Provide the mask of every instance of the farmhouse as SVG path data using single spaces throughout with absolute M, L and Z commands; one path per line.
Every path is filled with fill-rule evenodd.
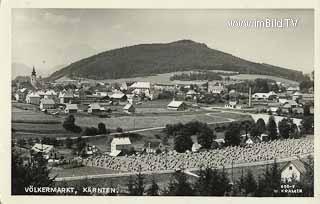
M 115 93 L 110 96 L 110 101 L 111 99 L 112 103 L 119 103 L 126 102 L 127 100 L 127 96 L 125 94 L 121 92 L 116 92 L 118 93 Z
M 56 100 L 58 95 L 54 90 L 48 90 L 45 92 L 45 96 L 43 97 L 50 99 Z
M 129 113 L 134 113 L 135 112 L 135 108 L 132 103 L 130 103 L 126 104 L 123 108 L 124 112 Z
M 37 143 L 31 148 L 31 152 L 34 154 L 39 153 L 43 153 L 43 157 L 46 159 L 53 158 L 57 156 L 56 153 L 57 155 L 57 153 L 53 145 L 49 145 Z
M 15 99 L 18 101 L 22 102 L 25 101 L 28 91 L 26 88 L 21 88 L 23 89 L 18 89 L 15 95 Z
M 252 95 L 252 99 L 255 100 L 271 100 L 277 98 L 277 94 L 275 92 L 271 91 L 268 93 L 256 93 Z
M 176 101 L 175 100 L 171 101 L 167 106 L 167 109 L 170 110 L 182 111 L 187 109 L 187 106 L 185 102 L 181 101 Z
M 149 82 L 137 82 L 133 83 L 130 87 L 132 89 L 141 91 L 150 90 L 151 88 L 151 83 Z
M 95 103 L 91 103 L 93 104 L 90 104 L 88 109 L 88 113 L 97 113 L 104 110 L 103 109 L 100 105 L 101 104 Z
M 189 90 L 186 94 L 186 98 L 195 99 L 200 95 L 199 93 L 193 90 Z
M 46 109 L 54 109 L 55 107 L 55 103 L 53 99 L 49 99 L 45 98 L 43 99 L 41 99 L 40 106 L 40 108 L 41 110 Z
M 31 104 L 39 105 L 40 103 L 40 97 L 37 93 L 33 92 L 32 92 L 28 94 L 27 93 L 26 99 L 26 103 Z
M 148 153 L 156 153 L 157 149 L 160 149 L 161 147 L 161 143 L 156 141 L 152 142 L 149 142 L 145 143 L 145 152 Z
M 74 94 L 72 92 L 62 91 L 62 93 L 61 91 L 59 95 L 60 103 L 62 104 L 66 103 L 70 103 L 74 97 Z
M 74 113 L 78 112 L 78 108 L 77 104 L 66 104 L 65 113 Z
M 301 91 L 300 90 L 299 86 L 292 86 L 287 88 L 287 92 L 288 94 L 292 94 L 297 91 Z
M 219 94 L 220 94 L 226 91 L 226 88 L 224 84 L 220 82 L 216 82 L 210 81 L 208 83 L 208 93 Z
M 298 160 L 293 160 L 295 161 L 289 161 L 281 170 L 281 180 L 284 182 L 291 182 L 293 178 L 297 181 L 300 181 L 303 175 L 304 173 L 305 175 L 306 170 L 303 163 L 302 162 Z
M 129 138 L 130 137 L 114 137 L 111 143 L 111 151 L 110 156 L 117 156 L 123 151 L 127 151 L 132 147 L 131 142 Z
M 192 152 L 198 152 L 202 146 L 203 145 L 201 145 L 197 142 L 195 142 L 194 144 L 193 142 L 192 149 L 191 148 Z

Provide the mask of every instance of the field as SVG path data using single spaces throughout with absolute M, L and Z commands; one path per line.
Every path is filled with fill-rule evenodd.
M 171 81 L 169 78 L 175 74 L 188 73 L 193 72 L 195 71 L 181 71 L 179 72 L 173 72 L 142 77 L 124 78 L 113 80 L 112 79 L 108 80 L 102 80 L 105 82 L 109 83 L 113 83 L 117 82 L 120 83 L 128 81 L 151 81 L 155 83 L 174 84 L 202 84 L 206 82 L 207 81 L 196 80 L 198 81 L 181 81 L 177 80 Z M 279 77 L 266 75 L 248 74 L 238 74 L 236 75 L 231 75 L 230 78 L 238 80 L 253 80 L 257 78 L 264 78 L 271 79 L 285 83 L 292 84 L 297 84 L 297 82 Z M 208 70 L 206 71 L 211 71 L 215 72 L 220 70 Z
M 242 80 L 254 80 L 258 78 L 269 79 L 277 81 L 284 83 L 290 84 L 294 84 L 297 85 L 298 83 L 298 82 L 282 78 L 274 76 L 264 75 L 247 74 L 238 74 L 240 75 L 236 75 L 230 76 L 231 79 Z
M 53 176 L 62 177 L 81 176 L 91 175 L 104 174 L 118 173 L 119 171 L 102 168 L 96 167 L 83 166 L 85 167 L 72 168 L 68 169 L 63 169 L 54 167 L 51 171 L 50 175 Z
M 127 186 L 129 177 L 127 176 L 113 176 L 109 178 L 98 178 L 83 180 L 68 181 L 68 186 L 74 186 L 78 185 L 82 183 L 89 183 L 93 187 L 110 187 L 111 183 L 119 185 L 122 192 L 126 191 Z M 247 170 L 250 170 L 252 172 L 256 179 L 264 174 L 267 165 L 255 165 L 257 166 L 243 167 L 236 167 L 232 169 L 230 168 L 226 169 L 228 176 L 230 181 L 236 181 L 240 178 L 242 174 L 246 174 Z M 154 177 L 161 190 L 168 187 L 170 180 L 172 179 L 173 173 L 164 173 L 160 174 L 144 174 L 146 186 L 149 186 L 151 182 L 153 177 Z M 188 178 L 192 183 L 196 181 L 196 178 L 189 175 L 188 174 Z M 82 170 L 74 169 L 75 174 L 83 175 L 81 173 Z M 287 162 L 278 163 L 280 170 Z M 56 182 L 57 186 L 61 182 Z M 99 170 L 95 171 L 99 173 Z M 196 174 L 199 172 L 193 172 Z M 233 179 L 232 176 L 232 171 L 233 173 Z M 92 175 L 97 175 L 93 173 Z M 94 172 L 94 170 L 90 172 Z
M 76 134 L 66 131 L 62 126 L 62 118 L 61 118 L 46 114 L 36 109 L 34 105 L 18 103 L 13 103 L 12 108 L 12 121 L 11 126 L 15 133 L 15 137 L 22 137 L 26 138 L 31 137 L 33 138 L 46 136 L 51 137 L 60 137 L 73 136 Z

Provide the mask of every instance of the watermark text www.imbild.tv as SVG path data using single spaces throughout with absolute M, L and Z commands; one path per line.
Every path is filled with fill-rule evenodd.
M 298 26 L 299 20 L 300 19 L 288 18 L 266 18 L 264 19 L 238 19 L 228 20 L 227 22 L 227 26 L 230 28 L 294 28 Z

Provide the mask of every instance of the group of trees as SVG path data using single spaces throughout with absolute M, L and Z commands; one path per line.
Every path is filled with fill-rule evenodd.
M 249 87 L 252 87 L 252 93 L 267 93 L 271 91 L 278 93 L 280 88 L 281 91 L 284 91 L 284 88 L 277 85 L 276 81 L 270 79 L 266 79 L 258 78 L 253 81 L 247 81 L 235 84 L 231 84 L 227 86 L 228 90 L 235 90 L 238 92 L 244 93 L 248 93 L 249 89 Z
M 225 169 L 221 169 L 201 168 L 197 173 L 199 177 L 191 180 L 184 170 L 176 171 L 170 178 L 167 187 L 160 189 L 153 175 L 149 188 L 146 189 L 146 179 L 139 171 L 134 180 L 133 176 L 129 177 L 127 186 L 129 195 L 149 195 L 154 196 L 158 195 L 173 196 L 246 196 L 265 197 L 288 196 L 313 196 L 314 188 L 314 164 L 313 159 L 311 156 L 305 160 L 301 160 L 306 170 L 306 171 L 298 182 L 293 175 L 291 182 L 283 181 L 281 178 L 281 169 L 276 160 L 270 165 L 266 165 L 265 171 L 260 175 L 254 175 L 252 171 L 248 168 L 245 173 L 242 169 L 240 177 L 239 175 L 237 179 L 231 178 Z M 302 188 L 302 193 L 296 194 L 285 193 L 281 192 L 281 184 L 294 184 L 298 188 Z
M 208 81 L 215 80 L 222 80 L 222 77 L 218 74 L 214 72 L 206 71 L 186 73 L 179 74 L 175 74 L 171 77 L 170 78 L 171 81 L 175 80 L 186 81 L 204 80 L 210 80 Z
M 97 128 L 95 127 L 87 127 L 82 131 L 82 130 L 81 127 L 77 126 L 75 123 L 75 117 L 72 115 L 68 115 L 65 119 L 62 125 L 68 131 L 69 131 L 77 133 L 82 133 L 82 135 L 87 136 L 91 136 L 101 134 L 109 134 L 110 132 L 110 130 L 106 128 L 105 124 L 101 122 L 99 123 Z
M 68 131 L 74 132 L 76 133 L 80 133 L 82 131 L 81 127 L 77 126 L 75 123 L 75 117 L 72 115 L 68 115 L 63 122 L 63 124 L 62 124 L 64 128 Z
M 198 121 L 192 121 L 185 124 L 179 123 L 171 125 L 169 123 L 164 130 L 168 137 L 173 136 L 174 138 L 174 148 L 176 151 L 181 153 L 186 151 L 187 150 L 191 150 L 193 143 L 191 136 L 196 135 L 197 135 L 197 138 L 198 142 L 202 147 L 203 148 L 207 149 L 211 148 L 213 141 L 216 137 L 211 129 L 206 123 L 202 123 Z

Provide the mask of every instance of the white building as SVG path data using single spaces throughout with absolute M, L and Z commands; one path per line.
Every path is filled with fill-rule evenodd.
M 43 153 L 44 158 L 47 159 L 52 158 L 54 157 L 56 153 L 55 149 L 53 145 L 49 145 L 37 143 L 30 149 L 35 153 Z
M 66 104 L 65 113 L 77 113 L 78 112 L 78 108 L 77 104 Z
M 40 103 L 40 95 L 38 93 L 32 92 L 28 94 L 27 93 L 26 99 L 26 103 L 31 104 L 39 105 Z
M 188 109 L 187 108 L 187 104 L 186 106 L 185 102 L 181 101 L 176 101 L 175 100 L 171 101 L 167 106 L 168 111 L 169 110 L 173 110 L 180 111 Z
M 54 109 L 55 107 L 55 103 L 53 99 L 43 98 L 42 100 L 41 98 L 40 107 L 41 110 L 46 109 Z
M 121 152 L 121 151 L 125 150 L 129 150 L 131 147 L 132 146 L 129 137 L 114 137 L 111 143 L 111 151 L 109 155 L 112 156 L 118 156 Z
M 227 91 L 227 90 L 224 84 L 220 82 L 215 82 L 209 81 L 208 84 L 208 93 L 219 94 L 220 94 Z
M 271 91 L 268 93 L 256 93 L 252 95 L 252 99 L 255 100 L 267 100 L 271 98 L 272 97 L 277 98 L 277 94 L 275 92 Z
M 300 181 L 303 175 L 306 171 L 306 170 L 303 163 L 302 162 L 298 160 L 293 160 L 295 161 L 289 161 L 281 170 L 281 180 L 284 182 L 291 182 L 293 178 L 297 181 Z

